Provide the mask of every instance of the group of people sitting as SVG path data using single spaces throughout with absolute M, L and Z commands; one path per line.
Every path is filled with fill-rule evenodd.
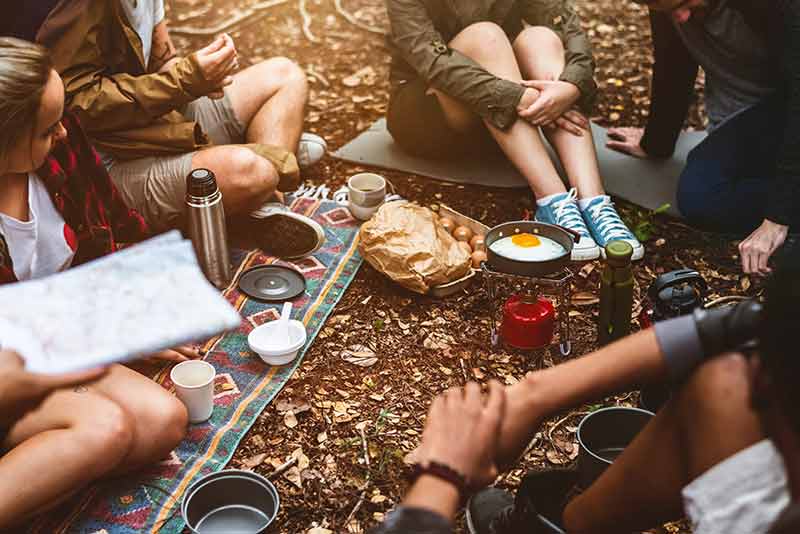
M 183 225 L 185 178 L 192 168 L 208 168 L 216 174 L 227 215 L 245 217 L 299 185 L 300 170 L 322 159 L 326 141 L 302 130 L 309 87 L 303 69 L 287 58 L 272 58 L 239 71 L 235 42 L 225 34 L 190 55 L 177 55 L 166 25 L 163 0 L 38 0 L 17 4 L 0 25 L 0 284 L 42 277 L 91 260 L 157 232 Z M 596 259 L 610 240 L 628 240 L 639 259 L 645 250 L 621 219 L 603 188 L 588 120 L 596 90 L 590 46 L 574 11 L 565 0 L 387 0 L 393 57 L 387 125 L 400 146 L 424 157 L 457 157 L 466 151 L 499 147 L 527 179 L 537 202 L 536 219 L 573 229 L 582 236 L 573 251 L 574 260 Z M 800 185 L 800 125 L 800 66 L 797 55 L 800 1 L 655 0 L 650 3 L 656 58 L 650 119 L 647 130 L 612 129 L 612 147 L 638 157 L 668 157 L 685 118 L 698 65 L 705 69 L 711 135 L 691 153 L 678 194 L 679 207 L 690 222 L 717 231 L 749 235 L 740 246 L 744 271 L 766 273 L 770 256 L 797 226 Z M 97 479 L 159 460 L 184 437 L 186 409 L 158 385 L 124 366 L 57 378 L 30 375 L 17 355 L 0 351 L 0 411 L 3 415 L 3 452 L 0 469 L 12 483 L 0 488 L 0 527 L 30 517 Z M 472 483 L 489 481 L 497 453 L 509 460 L 544 416 L 588 396 L 664 373 L 655 356 L 669 343 L 649 331 L 588 357 L 533 376 L 506 393 L 493 384 L 487 405 L 475 384 L 434 401 L 420 457 L 443 463 Z M 625 499 L 640 499 L 632 528 L 654 517 L 663 518 L 680 506 L 672 491 L 762 436 L 755 411 L 746 425 L 747 388 L 731 388 L 750 376 L 741 357 L 726 357 L 702 366 L 684 386 L 688 400 L 660 413 L 644 447 L 658 447 L 669 483 L 648 492 L 611 494 L 608 487 L 628 484 L 631 470 L 614 466 L 603 479 L 571 503 L 565 516 L 571 532 L 617 531 Z M 428 473 L 420 477 L 409 495 L 404 511 L 430 500 L 445 503 L 440 516 L 399 513 L 383 528 L 444 528 L 459 496 L 456 486 Z M 739 441 L 698 443 L 695 458 L 690 424 L 710 428 L 704 417 L 735 416 Z M 699 399 L 701 390 L 720 386 L 720 397 L 705 395 L 709 413 L 680 411 Z M 568 191 L 546 152 L 541 133 L 557 151 L 569 180 Z M 199 356 L 193 347 L 179 347 L 153 356 L 174 361 Z M 606 358 L 631 360 L 627 374 L 608 376 Z M 771 480 L 786 499 L 786 476 Z M 775 449 L 755 454 L 778 465 Z M 464 447 L 454 447 L 452 436 L 464 431 Z M 482 511 L 469 516 L 480 526 Z M 48 477 L 37 476 L 47 464 Z

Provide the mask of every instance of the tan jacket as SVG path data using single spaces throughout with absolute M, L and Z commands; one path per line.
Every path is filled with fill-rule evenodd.
M 389 43 L 393 53 L 392 82 L 396 85 L 417 76 L 421 77 L 432 87 L 461 100 L 480 116 L 501 129 L 511 126 L 517 119 L 516 107 L 524 91 L 520 84 L 494 76 L 471 59 L 446 45 L 466 27 L 478 22 L 493 22 L 504 28 L 507 33 L 517 33 L 522 30 L 524 21 L 531 25 L 549 27 L 561 37 L 566 52 L 565 67 L 560 79 L 575 84 L 581 92 L 580 107 L 589 112 L 597 90 L 593 77 L 594 63 L 589 40 L 582 30 L 578 17 L 567 0 L 386 0 L 391 28 Z
M 166 72 L 150 73 L 146 71 L 141 41 L 122 10 L 118 0 L 62 0 L 47 17 L 37 36 L 37 40 L 49 48 L 56 68 L 63 78 L 66 92 L 66 106 L 76 114 L 96 147 L 102 151 L 120 159 L 181 154 L 210 146 L 210 141 L 199 125 L 178 111 L 190 102 L 210 92 L 214 87 L 204 78 L 194 55 L 182 58 Z M 298 173 L 295 155 L 280 147 L 259 145 L 253 149 L 274 163 L 281 174 Z

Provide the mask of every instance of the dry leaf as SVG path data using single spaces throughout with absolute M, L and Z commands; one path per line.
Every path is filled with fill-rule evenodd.
M 548 449 L 546 454 L 547 460 L 556 465 L 562 465 L 568 462 L 567 458 L 555 450 L 553 449 Z
M 317 438 L 318 443 L 322 443 L 326 441 L 327 439 L 327 435 L 325 431 L 318 433 Z
M 363 367 L 369 367 L 377 363 L 378 359 L 376 353 L 371 349 L 364 345 L 358 344 L 350 347 L 344 350 L 340 353 L 340 357 L 349 363 Z
M 370 65 L 359 70 L 350 76 L 342 79 L 342 83 L 347 87 L 356 87 L 362 84 L 367 85 L 374 85 L 377 78 L 377 75 L 375 71 Z
M 592 273 L 596 266 L 595 262 L 585 264 L 579 271 L 579 276 L 580 276 L 585 279 Z
M 302 490 L 302 479 L 300 470 L 297 466 L 293 466 L 286 471 L 283 475 L 286 479 L 298 488 Z
M 314 527 L 308 530 L 307 530 L 305 534 L 333 534 L 333 531 L 330 530 L 325 528 L 319 527 Z
M 455 344 L 455 339 L 450 335 L 439 332 L 431 332 L 423 342 L 423 347 L 434 350 L 445 350 L 450 349 L 452 344 Z
M 474 377 L 478 380 L 481 380 L 485 378 L 485 374 L 482 372 L 480 368 L 472 368 L 472 373 Z
M 301 398 L 295 399 L 289 398 L 291 399 L 282 399 L 277 402 L 276 408 L 279 413 L 290 411 L 292 411 L 296 414 L 304 412 L 310 409 L 311 407 L 307 400 Z
M 743 276 L 740 281 L 740 286 L 743 291 L 747 291 L 751 286 L 751 281 L 749 276 Z
M 253 468 L 262 464 L 268 455 L 261 453 L 244 459 L 242 462 L 242 466 L 249 468 Z
M 571 301 L 573 305 L 578 306 L 588 306 L 593 305 L 599 303 L 599 298 L 592 293 L 588 292 L 581 292 L 573 294 Z
M 310 464 L 310 460 L 303 452 L 302 448 L 299 447 L 293 451 L 291 456 L 298 459 L 297 467 L 301 471 L 307 469 Z
M 293 411 L 287 411 L 284 416 L 284 424 L 289 428 L 295 428 L 298 424 L 297 419 Z

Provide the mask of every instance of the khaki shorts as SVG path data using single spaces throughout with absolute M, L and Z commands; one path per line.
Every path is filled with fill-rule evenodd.
M 106 157 L 104 161 L 113 180 L 127 204 L 141 213 L 151 228 L 156 231 L 178 226 L 184 210 L 185 184 L 186 177 L 191 170 L 194 151 L 183 155 L 171 156 L 148 157 L 134 160 L 119 161 Z M 226 91 L 224 98 L 215 100 L 205 96 L 193 101 L 180 111 L 190 120 L 196 121 L 207 134 L 214 145 L 240 144 L 245 141 L 246 126 L 236 118 L 230 98 Z
M 765 534 L 790 502 L 785 467 L 781 456 L 770 440 L 763 440 L 724 460 L 701 475 L 683 489 L 684 508 L 692 523 L 694 534 Z

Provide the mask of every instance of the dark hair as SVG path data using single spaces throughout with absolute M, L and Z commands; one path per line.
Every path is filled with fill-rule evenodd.
M 21 134 L 32 130 L 35 126 L 42 97 L 53 68 L 49 54 L 44 47 L 24 40 L 7 37 L 0 37 L 0 162 L 4 161 L 12 147 Z
M 762 364 L 773 384 L 777 396 L 785 414 L 795 429 L 800 432 L 800 359 L 800 250 L 797 250 L 792 258 L 787 258 L 784 264 L 768 281 L 760 331 L 760 351 Z

